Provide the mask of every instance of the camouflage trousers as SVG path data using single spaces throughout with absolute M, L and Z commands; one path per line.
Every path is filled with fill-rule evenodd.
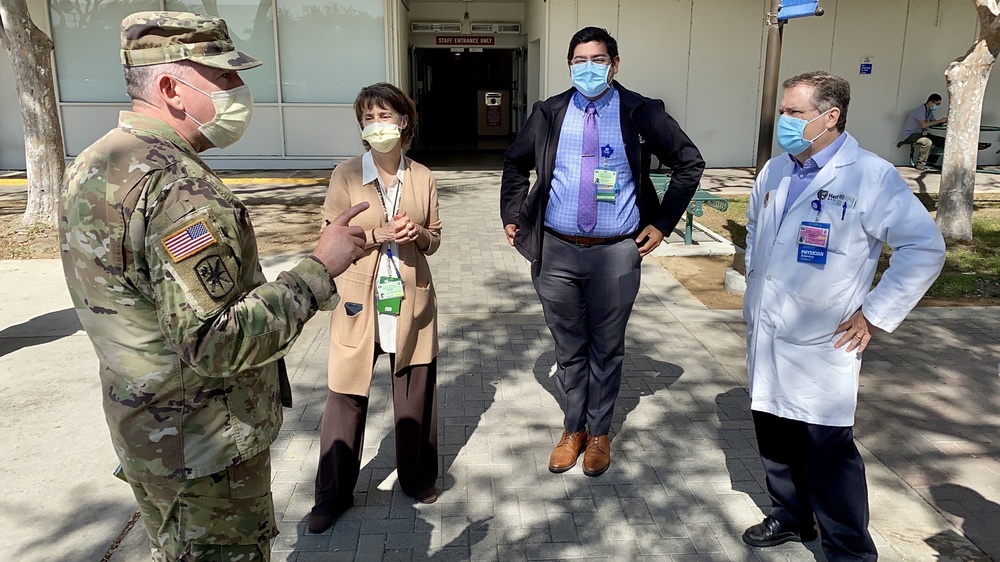
M 204 477 L 161 484 L 131 483 L 151 543 L 152 557 L 155 562 L 266 562 L 270 560 L 270 540 L 278 535 L 270 490 L 270 452 L 266 450 L 246 461 L 232 465 L 223 471 Z

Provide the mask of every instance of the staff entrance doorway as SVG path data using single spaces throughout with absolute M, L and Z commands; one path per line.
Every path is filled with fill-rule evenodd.
M 481 49 L 415 48 L 411 49 L 411 91 L 417 106 L 418 120 L 414 149 L 423 158 L 432 160 L 459 155 L 501 155 L 513 140 L 523 121 L 523 97 L 524 49 Z M 500 156 L 491 159 L 502 161 Z

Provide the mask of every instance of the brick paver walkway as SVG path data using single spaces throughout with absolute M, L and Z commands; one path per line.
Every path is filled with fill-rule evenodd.
M 741 313 L 707 310 L 651 259 L 643 267 L 643 284 L 629 328 L 624 381 L 613 427 L 612 468 L 598 479 L 584 476 L 579 467 L 557 476 L 546 471 L 547 457 L 562 428 L 551 379 L 552 345 L 528 277 L 528 264 L 506 245 L 497 216 L 499 173 L 450 171 L 439 173 L 445 239 L 439 254 L 431 257 L 439 299 L 441 342 L 439 393 L 441 464 L 440 499 L 436 504 L 416 506 L 393 485 L 394 447 L 387 361 L 381 361 L 372 393 L 363 469 L 354 507 L 325 535 L 307 535 L 304 520 L 311 506 L 326 375 L 328 315 L 311 321 L 288 357 L 296 398 L 273 450 L 274 498 L 282 532 L 273 545 L 275 561 L 382 560 L 561 560 L 583 558 L 623 560 L 823 560 L 815 542 L 754 551 L 739 541 L 744 528 L 759 521 L 767 501 L 748 408 Z M 883 560 L 1000 560 L 1000 431 L 998 363 L 1000 359 L 1000 310 L 993 308 L 917 309 L 895 334 L 878 334 L 865 356 L 857 429 L 858 440 L 867 464 L 872 510 L 871 526 Z M 100 408 L 96 358 L 71 309 L 58 260 L 0 261 L 0 410 L 1 470 L 8 493 L 0 499 L 0 526 L 9 531 L 4 560 L 99 560 L 136 508 L 127 487 L 109 475 L 116 464 Z M 110 562 L 149 561 L 149 552 L 141 525 L 130 531 Z M 746 170 L 712 170 L 704 187 L 725 193 L 747 183 Z M 273 188 L 276 196 L 296 197 L 300 192 L 260 175 L 241 188 L 238 175 L 227 174 L 238 193 Z M 0 177 L 0 197 L 24 197 L 18 186 Z M 926 176 L 904 171 L 914 189 L 933 189 Z M 295 259 L 267 258 L 271 272 Z M 287 177 L 325 177 L 318 172 Z M 67 453 L 74 464 L 68 478 Z
M 440 498 L 436 504 L 415 506 L 394 484 L 394 442 L 386 360 L 380 363 L 372 392 L 362 473 L 354 507 L 326 535 L 305 535 L 304 520 L 311 505 L 320 418 L 325 397 L 326 318 L 314 321 L 293 352 L 293 382 L 299 401 L 274 448 L 275 496 L 282 532 L 273 549 L 276 560 L 522 560 L 596 558 L 623 560 L 778 560 L 823 559 L 816 542 L 753 551 L 740 541 L 742 530 L 762 518 L 758 504 L 768 504 L 748 410 L 742 330 L 738 311 L 708 311 L 652 261 L 644 264 L 643 284 L 629 328 L 625 375 L 614 422 L 611 469 L 599 478 L 587 478 L 578 466 L 560 476 L 547 472 L 548 455 L 562 428 L 550 373 L 553 347 L 528 275 L 527 263 L 505 244 L 497 215 L 499 176 L 492 172 L 451 172 L 440 175 L 444 237 L 441 251 L 430 259 L 438 292 L 441 342 L 439 393 L 441 472 Z M 972 536 L 998 502 L 996 439 L 995 383 L 980 366 L 997 355 L 997 315 L 987 308 L 970 322 L 963 315 L 907 322 L 897 335 L 882 337 L 867 358 L 858 433 L 870 465 L 874 532 L 884 560 L 953 559 L 988 559 L 950 527 L 906 482 L 946 510 Z M 997 546 L 989 533 L 978 533 L 982 546 Z M 935 335 L 931 346 L 917 336 L 928 331 Z M 963 357 L 961 364 L 944 367 L 941 362 Z M 969 469 L 973 482 L 956 485 Z

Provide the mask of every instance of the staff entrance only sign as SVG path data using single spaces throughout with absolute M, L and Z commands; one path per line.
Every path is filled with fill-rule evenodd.
M 472 46 L 495 45 L 495 36 L 442 36 L 440 35 L 436 37 L 436 45 L 457 46 Z

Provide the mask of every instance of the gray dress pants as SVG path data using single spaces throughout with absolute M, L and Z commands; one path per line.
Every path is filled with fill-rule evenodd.
M 563 240 L 546 232 L 543 239 L 541 267 L 533 278 L 533 283 L 542 305 L 546 322 L 554 340 L 557 365 L 556 378 L 557 398 L 564 413 L 564 429 L 574 432 L 588 429 L 592 435 L 607 435 L 610 429 L 615 402 L 619 392 L 625 351 L 625 330 L 639 288 L 641 259 L 635 241 L 631 238 L 608 244 L 585 246 Z

